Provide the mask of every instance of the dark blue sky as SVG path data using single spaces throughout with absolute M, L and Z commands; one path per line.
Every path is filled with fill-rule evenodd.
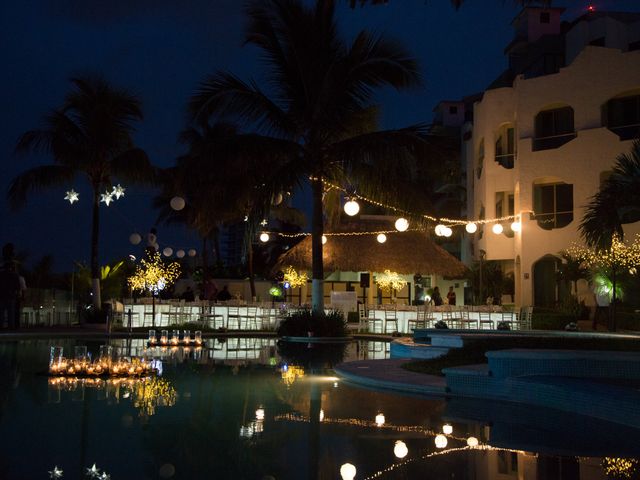
M 175 137 L 184 125 L 184 105 L 200 80 L 219 69 L 229 70 L 244 78 L 261 76 L 255 49 L 242 46 L 244 20 L 241 0 L 191 0 L 185 3 L 172 0 L 54 0 L 0 1 L 0 53 L 4 72 L 0 79 L 3 101 L 0 110 L 0 244 L 12 240 L 19 250 L 28 251 L 31 262 L 48 253 L 54 254 L 58 270 L 68 270 L 75 260 L 88 260 L 90 208 L 87 187 L 80 178 L 70 186 L 32 195 L 27 206 L 18 212 L 9 212 L 4 196 L 10 180 L 22 170 L 52 161 L 44 157 L 16 158 L 12 152 L 20 133 L 37 126 L 46 110 L 59 106 L 69 87 L 68 78 L 75 73 L 100 72 L 113 83 L 140 94 L 146 116 L 135 137 L 137 144 L 146 150 L 155 164 L 167 167 L 182 150 Z M 339 21 L 347 38 L 364 28 L 386 33 L 403 41 L 420 61 L 425 79 L 424 88 L 410 93 L 380 92 L 384 128 L 431 121 L 433 106 L 441 99 L 454 99 L 482 90 L 506 66 L 502 51 L 513 35 L 509 22 L 519 10 L 510 0 L 470 0 L 457 13 L 447 0 L 392 0 L 390 5 L 351 10 L 345 1 L 338 9 Z M 151 192 L 127 185 L 127 196 L 102 210 L 101 261 L 105 262 L 133 251 L 127 239 L 134 230 L 144 234 L 154 223 L 157 214 L 150 208 Z M 197 237 L 181 227 L 160 227 L 159 240 L 162 247 L 199 248 Z M 638 0 L 597 0 L 592 3 L 600 10 L 640 11 Z M 567 1 L 556 5 L 567 7 L 566 19 L 573 19 L 585 10 L 588 1 Z M 71 206 L 63 200 L 64 191 L 72 187 L 79 191 L 81 201 Z

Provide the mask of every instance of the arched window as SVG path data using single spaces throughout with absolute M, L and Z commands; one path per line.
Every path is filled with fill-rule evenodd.
M 618 135 L 621 140 L 628 140 L 636 138 L 640 138 L 640 93 L 633 95 L 628 95 L 622 96 L 609 100 L 605 106 L 604 117 L 605 124 L 607 128 Z
M 534 199 L 534 218 L 540 227 L 547 230 L 564 227 L 572 222 L 574 217 L 573 208 L 573 185 L 562 182 L 555 183 L 534 183 L 533 189 Z
M 508 124 L 501 126 L 496 135 L 495 154 L 495 160 L 498 164 L 507 169 L 511 169 L 514 167 L 515 155 L 515 130 L 512 124 Z
M 576 137 L 576 133 L 574 127 L 574 112 L 572 107 L 568 106 L 543 110 L 536 115 L 535 120 L 535 137 L 533 140 L 533 151 L 558 148 Z

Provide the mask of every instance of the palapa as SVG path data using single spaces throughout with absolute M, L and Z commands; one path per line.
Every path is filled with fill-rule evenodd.
M 328 240 L 323 247 L 323 261 L 325 273 L 337 271 L 372 272 L 382 272 L 387 269 L 405 275 L 412 275 L 418 273 L 423 275 L 434 274 L 450 278 L 466 278 L 469 272 L 466 266 L 451 254 L 433 242 L 425 232 L 417 231 L 387 233 L 387 241 L 382 244 L 377 241 L 376 235 L 367 235 L 327 236 Z M 291 264 L 296 270 L 311 270 L 311 237 L 309 236 L 281 256 L 273 270 L 282 270 Z

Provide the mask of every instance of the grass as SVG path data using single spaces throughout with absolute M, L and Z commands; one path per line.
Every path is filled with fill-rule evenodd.
M 483 339 L 470 341 L 462 348 L 453 348 L 445 355 L 436 359 L 412 361 L 401 365 L 407 370 L 420 373 L 443 376 L 442 369 L 452 367 L 465 365 L 487 363 L 485 352 L 490 351 L 517 348 L 584 350 L 640 351 L 640 341 L 626 338 L 608 338 L 604 339 L 586 338 L 548 338 L 536 337 L 532 338 L 514 337 L 501 338 Z

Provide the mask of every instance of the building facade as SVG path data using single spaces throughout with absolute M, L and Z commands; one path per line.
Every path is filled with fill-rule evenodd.
M 634 138 L 640 133 L 640 14 L 590 12 L 569 24 L 560 22 L 562 9 L 528 7 L 514 21 L 516 36 L 505 51 L 509 58 L 509 68 L 487 89 L 473 106 L 473 121 L 462 126 L 462 155 L 467 177 L 467 214 L 469 219 L 487 219 L 515 216 L 501 220 L 502 233 L 494 233 L 491 222 L 463 238 L 463 260 L 470 261 L 483 259 L 500 261 L 504 272 L 513 272 L 515 280 L 515 303 L 521 305 L 553 305 L 560 297 L 556 280 L 561 251 L 580 239 L 579 226 L 586 206 L 607 175 L 619 154 L 629 152 Z M 625 228 L 625 234 L 637 232 L 637 223 Z

